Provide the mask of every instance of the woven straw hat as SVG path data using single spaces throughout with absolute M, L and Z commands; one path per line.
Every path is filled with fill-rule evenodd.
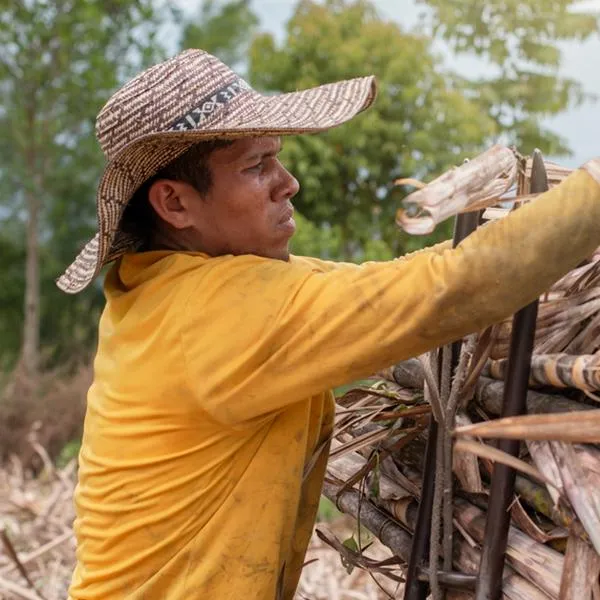
M 375 97 L 376 89 L 374 77 L 363 77 L 320 86 L 307 90 L 272 96 L 263 96 L 255 91 L 217 58 L 201 50 L 188 50 L 141 73 L 114 94 L 98 115 L 96 133 L 107 162 L 97 193 L 98 232 L 57 281 L 58 288 L 68 293 L 76 293 L 87 287 L 105 264 L 140 246 L 138 240 L 120 231 L 119 224 L 124 208 L 135 192 L 145 181 L 197 142 L 208 139 L 268 135 L 289 135 L 322 131 L 343 123 L 371 105 Z

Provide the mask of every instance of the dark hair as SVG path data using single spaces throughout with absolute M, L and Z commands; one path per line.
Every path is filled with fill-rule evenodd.
M 213 151 L 230 145 L 232 140 L 210 140 L 193 145 L 181 155 L 161 169 L 138 188 L 126 206 L 120 221 L 120 229 L 125 232 L 137 236 L 142 242 L 142 246 L 137 251 L 150 250 L 153 235 L 161 225 L 161 219 L 155 212 L 148 199 L 149 190 L 153 183 L 160 179 L 168 179 L 185 182 L 191 185 L 202 195 L 206 194 L 212 186 L 212 174 L 207 160 Z

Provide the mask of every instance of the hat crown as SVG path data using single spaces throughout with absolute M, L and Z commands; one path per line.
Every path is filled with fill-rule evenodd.
M 150 134 L 203 128 L 207 121 L 239 93 L 250 90 L 249 86 L 221 61 L 204 50 L 187 50 L 176 56 L 149 68 L 138 75 L 113 94 L 98 115 L 96 122 L 96 134 L 105 157 L 110 160 L 126 146 L 137 138 Z

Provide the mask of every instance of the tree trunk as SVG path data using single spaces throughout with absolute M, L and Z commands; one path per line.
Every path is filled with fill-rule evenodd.
M 24 318 L 21 357 L 20 358 L 20 373 L 30 379 L 35 380 L 39 367 L 39 339 L 40 317 L 40 288 L 39 265 L 39 214 L 40 210 L 39 199 L 34 191 L 28 190 L 26 194 L 27 207 L 26 250 L 25 286 L 24 305 Z
M 35 385 L 39 368 L 40 291 L 39 258 L 39 242 L 40 196 L 43 182 L 42 165 L 39 164 L 36 143 L 36 126 L 35 93 L 33 93 L 26 110 L 28 129 L 27 141 L 24 149 L 24 156 L 29 176 L 27 180 L 23 182 L 26 205 L 27 222 L 26 227 L 26 254 L 25 277 L 24 312 L 22 346 L 18 369 L 19 374 Z

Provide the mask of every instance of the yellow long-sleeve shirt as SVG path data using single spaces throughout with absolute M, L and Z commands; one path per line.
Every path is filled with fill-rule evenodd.
M 358 266 L 298 258 L 285 262 L 249 256 L 211 258 L 201 254 L 157 252 L 127 255 L 108 274 L 105 286 L 107 302 L 101 321 L 94 381 L 89 393 L 76 498 L 77 565 L 70 590 L 71 599 L 264 600 L 293 598 L 319 499 L 326 458 L 323 452 L 306 474 L 304 469 L 332 429 L 333 403 L 329 389 L 482 328 L 505 317 L 533 299 L 600 244 L 600 187 L 586 172 L 578 171 L 559 189 L 495 224 L 483 227 L 454 250 L 445 245 L 395 261 Z

